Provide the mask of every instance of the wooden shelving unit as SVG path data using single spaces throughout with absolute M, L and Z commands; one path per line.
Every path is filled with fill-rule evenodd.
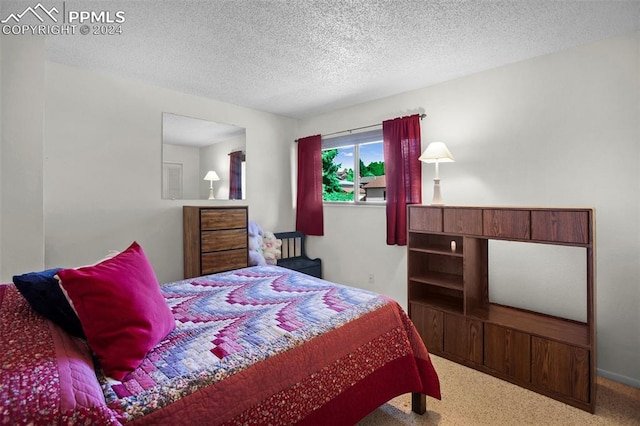
M 594 218 L 593 209 L 539 208 L 452 207 L 413 206 L 408 208 L 408 298 L 409 314 L 430 352 L 522 386 L 587 411 L 594 412 L 596 397 L 596 360 Z M 586 323 L 513 307 L 500 305 L 489 302 L 488 261 L 490 239 L 584 247 L 586 255 Z

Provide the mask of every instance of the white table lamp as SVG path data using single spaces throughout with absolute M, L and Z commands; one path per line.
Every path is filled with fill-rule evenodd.
M 434 188 L 432 205 L 443 205 L 440 187 L 439 168 L 439 162 L 455 162 L 454 158 L 443 142 L 431 142 L 419 158 L 419 160 L 428 163 L 435 163 L 435 169 Z
M 215 199 L 213 191 L 213 181 L 219 181 L 220 179 L 216 172 L 214 171 L 208 171 L 204 178 L 204 180 L 209 181 L 210 183 L 210 191 L 209 198 L 210 200 Z

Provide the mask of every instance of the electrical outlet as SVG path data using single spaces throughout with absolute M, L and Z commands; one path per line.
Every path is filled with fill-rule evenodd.
M 369 284 L 374 284 L 375 280 L 374 274 L 372 273 L 370 273 L 368 277 L 368 280 Z

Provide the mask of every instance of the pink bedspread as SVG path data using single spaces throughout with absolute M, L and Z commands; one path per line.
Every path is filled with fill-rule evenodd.
M 256 267 L 168 284 L 162 288 L 177 321 L 176 330 L 151 351 L 143 364 L 120 383 L 108 382 L 99 369 L 94 371 L 90 353 L 83 340 L 71 337 L 33 312 L 13 285 L 0 286 L 0 344 L 2 423 L 23 424 L 208 424 L 353 424 L 389 399 L 406 392 L 420 392 L 440 399 L 438 378 L 422 341 L 404 311 L 393 301 L 372 293 L 330 283 L 278 267 Z
M 107 408 L 104 397 L 96 376 L 88 347 L 83 340 L 69 335 L 51 322 L 36 314 L 13 285 L 0 285 L 0 424 L 25 425 L 95 424 L 113 425 L 120 424 L 111 410 Z

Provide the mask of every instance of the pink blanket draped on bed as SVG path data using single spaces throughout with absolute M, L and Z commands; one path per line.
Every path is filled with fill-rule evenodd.
M 20 424 L 56 424 L 81 421 L 97 424 L 328 424 L 353 424 L 389 399 L 406 392 L 420 392 L 440 399 L 438 378 L 425 347 L 408 317 L 397 303 L 374 293 L 338 285 L 277 267 L 269 266 L 250 268 L 163 285 L 163 293 L 176 318 L 176 330 L 150 352 L 141 366 L 121 382 L 106 380 L 99 368 L 94 372 L 89 350 L 83 340 L 70 336 L 33 312 L 13 286 L 0 286 L 0 343 L 2 420 L 10 419 Z
M 97 380 L 90 354 L 85 342 L 68 334 L 54 324 L 35 313 L 13 285 L 0 285 L 0 424 L 41 425 L 76 424 L 94 424 L 115 425 L 119 424 L 114 414 L 106 405 L 103 393 Z

